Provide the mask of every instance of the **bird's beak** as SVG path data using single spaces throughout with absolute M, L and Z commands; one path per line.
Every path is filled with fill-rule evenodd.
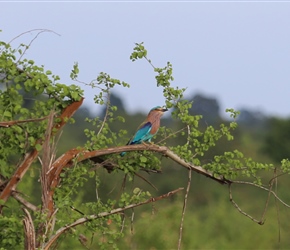
M 163 112 L 165 112 L 169 110 L 167 108 L 163 108 L 162 111 Z

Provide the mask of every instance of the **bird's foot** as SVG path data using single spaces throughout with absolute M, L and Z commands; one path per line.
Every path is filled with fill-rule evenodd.
M 143 141 L 142 140 L 142 144 L 146 146 L 154 145 L 154 142 L 148 141 L 146 143 Z

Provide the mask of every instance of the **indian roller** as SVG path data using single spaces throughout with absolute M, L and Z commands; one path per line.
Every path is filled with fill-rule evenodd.
M 157 134 L 158 131 L 160 126 L 160 119 L 164 113 L 169 109 L 165 108 L 160 107 L 162 106 L 157 106 L 157 107 L 152 108 L 148 114 L 147 117 L 143 123 L 138 127 L 137 131 L 134 136 L 130 139 L 126 145 L 140 144 L 144 142 L 151 142 L 152 137 Z M 119 155 L 124 156 L 126 152 L 123 152 Z

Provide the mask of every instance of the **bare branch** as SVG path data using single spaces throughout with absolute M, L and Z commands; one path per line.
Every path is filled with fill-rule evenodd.
M 35 149 L 31 151 L 27 153 L 26 152 L 24 159 L 17 168 L 16 172 L 13 175 L 3 190 L 0 195 L 0 199 L 6 202 L 9 197 L 14 190 L 15 192 L 15 189 L 17 185 L 24 175 L 30 166 L 37 156 L 38 155 L 38 151 Z
M 179 188 L 177 189 L 172 191 L 167 193 L 167 194 L 162 195 L 155 198 L 151 198 L 145 201 L 134 204 L 131 204 L 123 208 L 120 208 L 114 209 L 108 212 L 103 212 L 96 215 L 91 215 L 81 218 L 70 224 L 63 227 L 58 230 L 57 231 L 54 236 L 51 237 L 48 242 L 44 245 L 43 250 L 49 250 L 50 246 L 58 239 L 58 237 L 66 231 L 77 226 L 85 223 L 89 221 L 108 216 L 115 214 L 117 214 L 129 209 L 150 203 L 158 201 L 171 196 L 182 190 L 183 190 L 183 188 Z

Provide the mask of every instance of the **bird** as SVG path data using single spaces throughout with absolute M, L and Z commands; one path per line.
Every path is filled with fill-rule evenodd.
M 126 145 L 140 144 L 146 142 L 151 142 L 152 137 L 157 134 L 158 131 L 160 126 L 160 119 L 164 113 L 164 112 L 168 111 L 168 109 L 160 106 L 156 106 L 150 110 L 144 122 L 140 124 L 141 125 L 137 128 L 137 132 L 134 135 L 128 142 Z M 123 152 L 119 155 L 124 156 L 127 152 Z

